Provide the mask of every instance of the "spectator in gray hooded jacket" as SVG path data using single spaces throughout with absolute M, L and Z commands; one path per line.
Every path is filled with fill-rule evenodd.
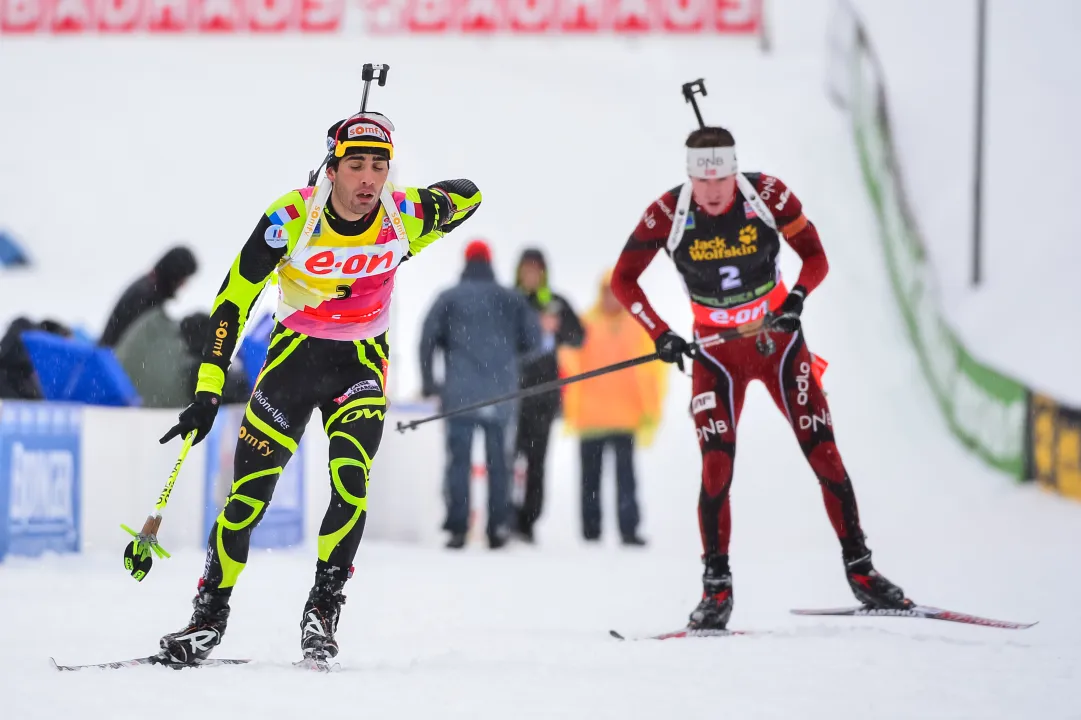
M 482 241 L 472 241 L 465 250 L 466 265 L 459 284 L 439 294 L 425 320 L 419 349 L 424 396 L 440 396 L 444 413 L 518 389 L 520 359 L 541 350 L 541 333 L 536 314 L 522 295 L 497 283 L 492 269 L 490 248 Z M 516 403 L 504 403 L 446 420 L 448 464 L 444 483 L 448 507 L 444 529 L 450 532 L 448 548 L 463 548 L 468 530 L 472 438 L 475 429 L 484 429 L 489 490 L 487 535 L 491 549 L 502 548 L 508 535 L 507 525 L 510 448 L 508 441 L 513 437 L 512 426 L 517 410 Z M 435 381 L 434 360 L 436 350 L 442 351 L 444 371 L 442 384 Z

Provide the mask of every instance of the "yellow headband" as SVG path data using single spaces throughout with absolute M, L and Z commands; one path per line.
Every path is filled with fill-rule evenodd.
M 334 155 L 339 158 L 343 157 L 347 149 L 351 147 L 360 147 L 381 148 L 387 150 L 390 158 L 393 158 L 393 146 L 389 143 L 370 141 L 355 141 L 338 142 L 335 147 Z

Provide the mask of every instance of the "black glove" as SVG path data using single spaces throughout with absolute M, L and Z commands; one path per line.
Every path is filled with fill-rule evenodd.
M 800 316 L 802 312 L 805 298 L 807 293 L 806 289 L 800 285 L 796 285 L 789 293 L 770 323 L 770 329 L 777 332 L 790 333 L 796 332 L 801 328 Z
M 220 405 L 220 397 L 214 393 L 206 392 L 196 392 L 194 401 L 179 414 L 179 422 L 175 425 L 159 440 L 160 444 L 165 444 L 175 437 L 186 437 L 189 432 L 196 429 L 197 433 L 193 444 L 198 444 L 209 434 Z
M 684 371 L 683 356 L 693 357 L 692 347 L 681 337 L 670 330 L 665 330 L 655 341 L 655 347 L 660 359 L 665 362 L 677 364 L 680 370 Z
M 457 200 L 465 201 L 475 196 L 480 191 L 472 181 L 465 179 L 438 181 L 427 188 L 435 193 L 436 201 L 440 206 L 440 217 L 442 221 L 438 229 L 445 233 L 449 233 L 463 223 L 473 215 L 479 207 L 479 203 L 471 208 L 460 218 L 454 221 L 453 217 L 458 211 Z

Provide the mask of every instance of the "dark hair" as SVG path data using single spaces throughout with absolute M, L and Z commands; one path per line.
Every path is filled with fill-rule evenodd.
M 180 334 L 191 356 L 202 358 L 206 340 L 213 331 L 213 323 L 209 314 L 202 312 L 196 312 L 187 316 L 180 321 Z
M 734 137 L 730 131 L 722 127 L 716 126 L 709 126 L 699 128 L 690 133 L 685 144 L 687 148 L 735 147 L 735 142 Z

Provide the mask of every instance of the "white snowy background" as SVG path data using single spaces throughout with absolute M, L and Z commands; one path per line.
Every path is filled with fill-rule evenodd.
M 776 173 L 794 188 L 823 236 L 832 271 L 804 313 L 811 347 L 831 363 L 824 381 L 877 566 L 924 604 L 1042 624 L 1022 632 L 912 620 L 795 618 L 787 609 L 852 603 L 818 487 L 784 421 L 760 386 L 751 389 L 742 421 L 733 492 L 734 627 L 772 631 L 771 635 L 658 643 L 617 644 L 606 632 L 650 633 L 680 626 L 700 594 L 696 515 L 699 457 L 686 404 L 691 384 L 673 373 L 663 430 L 638 461 L 647 550 L 625 551 L 615 544 L 612 487 L 605 485 L 606 545 L 579 543 L 577 444 L 561 435 L 550 457 L 549 498 L 536 546 L 450 555 L 437 546 L 362 543 L 339 630 L 343 673 L 312 676 L 287 667 L 298 656 L 299 616 L 313 573 L 313 549 L 253 554 L 234 597 L 232 620 L 218 655 L 256 658 L 259 665 L 175 673 L 154 668 L 59 675 L 47 662 L 97 662 L 143 655 L 187 619 L 203 553 L 181 550 L 138 585 L 118 568 L 118 552 L 3 561 L 0 579 L 0 716 L 15 718 L 257 717 L 624 718 L 1081 718 L 1080 505 L 989 471 L 951 438 L 924 382 L 893 300 L 845 116 L 830 105 L 825 94 L 827 1 L 767 2 L 775 48 L 765 56 L 752 43 L 715 38 L 453 40 L 106 38 L 0 39 L 0 222 L 26 240 L 39 268 L 30 274 L 0 274 L 0 322 L 18 313 L 58 317 L 98 331 L 122 287 L 178 239 L 197 247 L 201 271 L 169 311 L 207 308 L 231 260 L 270 200 L 300 184 L 322 155 L 325 127 L 357 107 L 362 63 L 389 62 L 391 79 L 372 99 L 397 124 L 397 174 L 405 184 L 468 176 L 485 191 L 485 206 L 468 225 L 408 264 L 399 275 L 393 355 L 398 397 L 415 395 L 418 323 L 436 291 L 454 282 L 469 238 L 489 238 L 505 282 L 522 246 L 548 248 L 554 286 L 585 308 L 648 201 L 682 179 L 682 139 L 695 121 L 678 93 L 681 82 L 706 77 L 705 115 L 735 131 L 743 167 Z M 1037 194 L 1075 179 L 1077 145 L 1064 127 L 1053 175 L 1030 157 L 1053 147 L 1052 132 L 1034 132 L 990 167 L 1002 179 L 989 232 L 988 286 L 973 297 L 963 288 L 966 134 L 920 116 L 923 73 L 938 67 L 953 89 L 933 87 L 939 103 L 970 93 L 935 3 L 914 3 L 927 24 L 868 17 L 885 60 L 893 105 L 915 114 L 900 123 L 910 189 L 919 200 L 955 172 L 957 185 L 941 189 L 958 207 L 928 206 L 925 230 L 942 273 L 957 291 L 958 323 L 976 353 L 1063 396 L 1076 386 L 1074 340 L 1059 322 L 1035 334 L 1018 315 L 1005 322 L 962 324 L 975 299 L 1040 291 L 1067 293 L 1039 309 L 1051 316 L 1076 306 L 1070 214 Z M 685 330 L 691 318 L 672 267 L 657 261 L 644 282 L 664 317 Z M 1050 3 L 1041 29 L 1062 38 L 1025 45 L 1065 53 L 1078 26 L 1072 5 Z M 1022 244 L 1047 277 L 1024 276 L 1020 286 L 996 284 L 1023 260 L 1002 250 Z M 999 59 L 991 63 L 998 79 L 1012 66 L 1019 86 L 1037 70 Z M 373 482 L 394 485 L 394 468 L 378 466 Z M 1044 77 L 1038 84 L 1052 97 L 1067 80 Z M 938 49 L 920 50 L 903 44 L 922 35 Z M 794 278 L 799 260 L 789 251 L 783 269 Z M 1008 346 L 1040 342 L 1030 354 Z M 1042 73 L 1045 56 L 1026 54 Z M 1017 39 L 1000 26 L 998 43 Z M 936 174 L 936 153 L 950 168 Z

